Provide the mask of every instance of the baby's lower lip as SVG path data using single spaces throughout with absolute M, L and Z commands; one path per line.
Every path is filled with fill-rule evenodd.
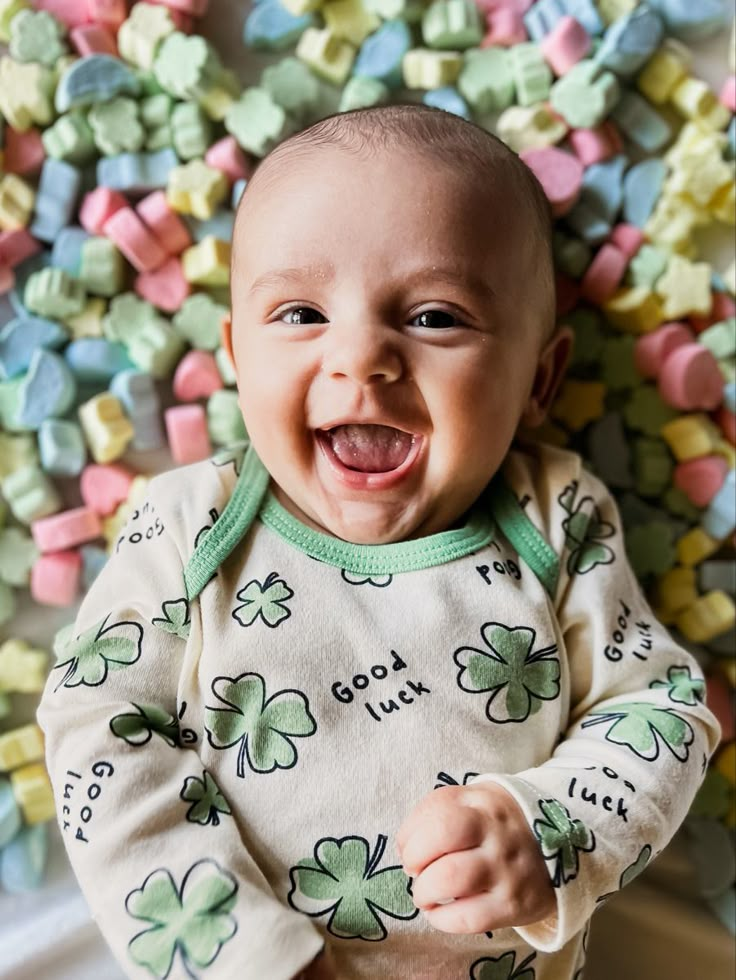
M 369 490 L 383 490 L 391 488 L 402 481 L 414 467 L 419 457 L 424 441 L 422 436 L 414 435 L 412 445 L 406 458 L 399 466 L 392 470 L 381 472 L 367 472 L 348 468 L 338 459 L 333 450 L 330 440 L 322 430 L 315 430 L 315 439 L 323 455 L 330 467 L 333 476 L 343 485 L 352 489 Z

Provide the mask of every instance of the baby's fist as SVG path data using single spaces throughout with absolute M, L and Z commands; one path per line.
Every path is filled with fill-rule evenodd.
M 323 947 L 323 949 L 308 966 L 295 977 L 294 980 L 336 980 L 337 976 L 331 954 L 327 947 Z
M 441 787 L 424 797 L 405 820 L 398 832 L 396 840 L 405 872 L 414 878 L 412 892 L 415 904 L 436 929 L 451 933 L 478 933 L 505 927 L 525 925 L 546 918 L 555 910 L 555 895 L 539 846 L 519 806 L 508 792 L 493 782 L 480 782 L 465 786 Z

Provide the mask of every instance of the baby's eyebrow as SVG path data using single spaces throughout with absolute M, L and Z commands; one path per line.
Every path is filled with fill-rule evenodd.
M 289 267 L 282 269 L 272 270 L 261 275 L 251 284 L 249 296 L 260 290 L 288 283 L 295 283 L 310 280 L 332 281 L 335 275 L 335 268 L 330 262 L 320 266 Z

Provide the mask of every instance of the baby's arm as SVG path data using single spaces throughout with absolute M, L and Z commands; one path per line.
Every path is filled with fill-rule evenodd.
M 47 761 L 56 799 L 59 822 L 73 868 L 98 925 L 127 975 L 134 977 L 193 975 L 212 963 L 208 976 L 290 980 L 316 956 L 324 942 L 309 920 L 280 903 L 246 849 L 228 803 L 198 756 L 196 735 L 188 726 L 184 702 L 177 711 L 177 686 L 196 671 L 201 634 L 197 603 L 186 603 L 181 556 L 174 533 L 175 521 L 154 479 L 148 499 L 125 528 L 116 550 L 86 596 L 71 634 L 58 644 L 58 661 L 49 678 L 37 716 L 46 736 Z
M 571 721 L 551 759 L 534 768 L 511 775 L 483 774 L 466 787 L 441 788 L 428 796 L 408 818 L 397 841 L 408 873 L 420 872 L 412 888 L 423 903 L 430 903 L 461 876 L 469 899 L 428 908 L 427 917 L 437 928 L 452 932 L 476 932 L 512 924 L 526 941 L 542 951 L 556 950 L 581 929 L 601 901 L 632 879 L 668 842 L 686 814 L 718 739 L 718 725 L 703 704 L 704 685 L 700 668 L 655 619 L 626 560 L 619 517 L 613 499 L 598 480 L 581 470 L 553 491 L 551 486 L 537 488 L 541 499 L 548 493 L 549 530 L 563 563 L 555 603 L 567 656 L 561 658 L 561 671 L 569 670 Z M 532 845 L 545 859 L 556 902 L 552 902 L 531 856 Z M 435 839 L 438 826 L 447 830 L 444 852 Z M 508 895 L 517 920 L 511 923 L 504 912 Z M 494 791 L 486 800 L 479 792 L 485 787 Z M 534 687 L 533 665 L 527 680 Z

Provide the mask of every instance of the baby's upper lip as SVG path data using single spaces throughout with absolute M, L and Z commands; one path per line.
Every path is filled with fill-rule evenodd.
M 421 435 L 418 429 L 410 428 L 404 423 L 384 415 L 379 418 L 358 417 L 352 416 L 333 419 L 314 428 L 319 431 L 327 431 L 335 427 L 343 425 L 379 425 L 397 429 L 401 431 L 406 432 L 413 436 Z

